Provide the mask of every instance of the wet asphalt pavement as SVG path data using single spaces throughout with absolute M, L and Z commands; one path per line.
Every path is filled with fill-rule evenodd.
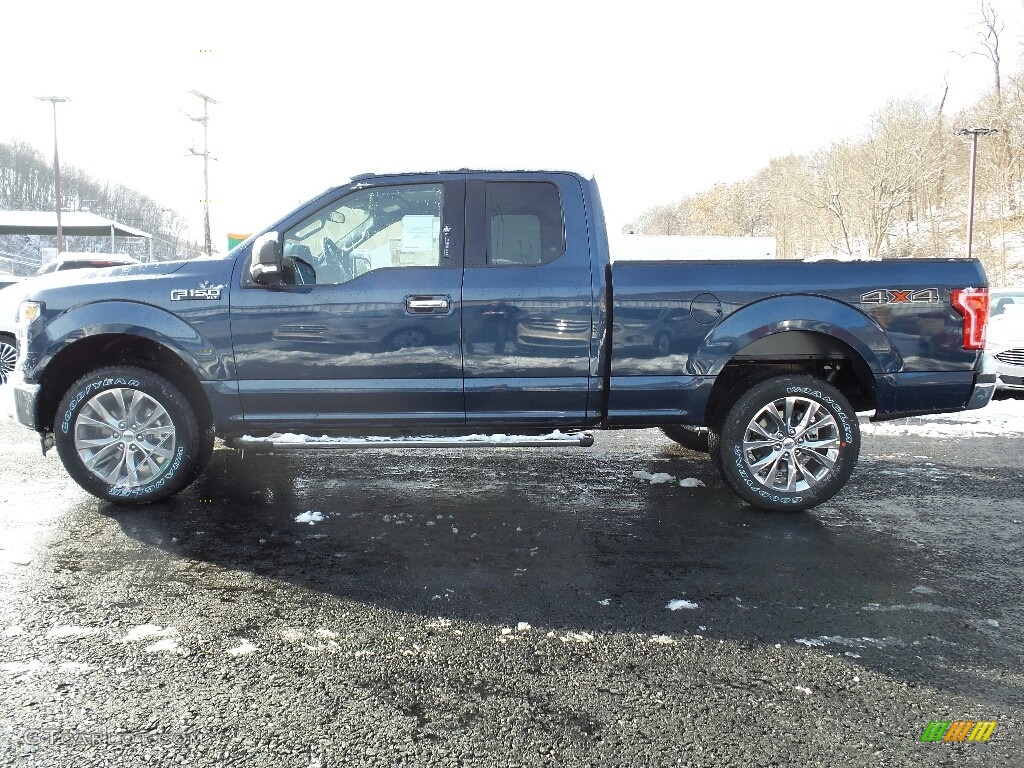
M 928 439 L 866 435 L 861 464 L 841 497 L 807 514 L 756 512 L 727 492 L 705 458 L 677 447 L 656 431 L 600 433 L 594 449 L 403 450 L 254 457 L 219 448 L 208 472 L 191 488 L 165 504 L 127 510 L 98 502 L 74 486 L 53 454 L 44 461 L 32 434 L 0 419 L 0 766 L 253 766 L 311 768 L 348 765 L 1024 766 L 1024 565 L 1024 467 L 1020 438 Z M 921 743 L 921 734 L 931 720 L 998 721 L 987 743 Z M 706 488 L 650 483 L 632 475 L 641 470 L 703 480 Z

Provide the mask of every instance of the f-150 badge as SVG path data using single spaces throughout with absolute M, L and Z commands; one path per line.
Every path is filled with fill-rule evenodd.
M 220 300 L 222 296 L 221 287 L 204 287 L 192 289 L 173 289 L 170 293 L 170 301 L 176 301 L 207 300 Z
M 937 304 L 940 300 L 939 290 L 935 288 L 915 290 L 878 289 L 861 295 L 859 303 L 881 305 L 918 303 Z

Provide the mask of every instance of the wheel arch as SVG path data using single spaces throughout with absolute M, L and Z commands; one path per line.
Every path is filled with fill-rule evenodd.
M 690 373 L 716 376 L 705 408 L 704 423 L 714 426 L 722 408 L 736 390 L 751 386 L 766 378 L 787 373 L 807 373 L 834 384 L 858 410 L 871 410 L 876 404 L 875 377 L 898 370 L 902 367 L 902 358 L 882 329 L 868 316 L 854 308 L 835 300 L 816 296 L 788 296 L 764 300 L 748 306 L 728 317 L 708 334 L 690 360 Z
M 805 373 L 832 384 L 843 393 L 857 411 L 873 410 L 877 404 L 877 393 L 874 374 L 869 365 L 859 352 L 842 340 L 816 331 L 793 330 L 779 332 L 762 337 L 737 351 L 719 371 L 708 397 L 705 413 L 705 423 L 716 428 L 723 409 L 739 392 L 777 375 Z
M 96 369 L 113 365 L 131 365 L 147 369 L 165 378 L 177 387 L 192 405 L 201 428 L 208 429 L 213 425 L 213 414 L 209 400 L 193 367 L 176 351 L 154 339 L 126 333 L 101 333 L 84 337 L 67 345 L 53 356 L 40 378 L 41 387 L 37 410 L 37 430 L 49 431 L 52 427 L 58 406 L 68 388 L 81 377 Z

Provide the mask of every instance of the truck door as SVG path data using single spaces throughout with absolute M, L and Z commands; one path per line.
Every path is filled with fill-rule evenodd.
M 469 425 L 526 426 L 534 424 L 576 426 L 586 424 L 595 324 L 590 252 L 579 180 L 569 174 L 503 174 L 501 181 L 469 173 L 467 184 L 466 262 L 463 286 L 463 351 L 467 421 Z
M 232 292 L 232 334 L 241 400 L 247 424 L 293 431 L 332 427 L 416 429 L 431 426 L 463 427 L 461 298 L 463 257 L 464 183 L 461 176 L 439 180 L 436 175 L 423 181 L 375 180 L 370 186 L 357 184 L 303 208 L 277 227 L 283 247 L 283 286 L 267 287 L 252 283 L 246 262 L 240 289 Z

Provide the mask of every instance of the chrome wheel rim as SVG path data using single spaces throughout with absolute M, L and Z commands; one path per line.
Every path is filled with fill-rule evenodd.
M 839 456 L 841 442 L 839 426 L 833 415 L 817 401 L 801 397 L 781 397 L 767 404 L 750 420 L 743 434 L 743 460 L 756 481 L 771 491 L 802 492 L 823 482 L 832 474 Z
M 75 421 L 74 440 L 75 448 L 83 464 L 93 475 L 112 486 L 132 488 L 147 484 L 159 476 L 165 469 L 173 456 L 176 440 L 176 431 L 172 420 L 164 407 L 148 394 L 132 388 L 115 388 L 98 393 L 83 404 Z
M 14 370 L 17 358 L 17 350 L 15 346 L 6 342 L 0 341 L 0 386 L 7 383 L 10 375 Z

